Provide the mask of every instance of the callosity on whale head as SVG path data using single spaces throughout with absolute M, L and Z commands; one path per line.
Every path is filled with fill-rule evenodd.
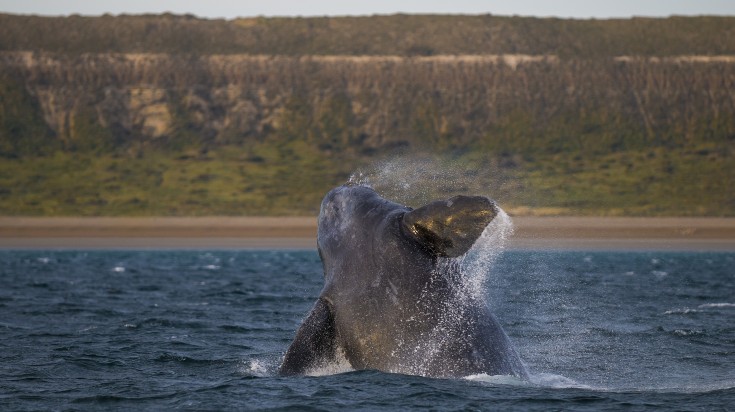
M 458 196 L 430 203 L 415 210 L 385 199 L 369 187 L 345 184 L 330 191 L 322 202 L 318 225 L 318 246 L 324 269 L 325 285 L 314 307 L 302 324 L 280 367 L 281 374 L 305 374 L 344 357 L 354 369 L 376 369 L 381 371 L 440 377 L 454 377 L 478 374 L 527 376 L 523 365 L 503 330 L 484 302 L 479 302 L 462 293 L 462 276 L 454 259 L 466 253 L 498 213 L 495 203 L 483 196 Z

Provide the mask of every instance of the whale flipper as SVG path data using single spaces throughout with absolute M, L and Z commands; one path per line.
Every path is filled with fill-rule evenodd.
M 487 225 L 494 219 L 498 212 L 494 202 L 484 196 L 465 196 L 459 195 L 446 200 L 433 202 L 405 214 L 402 222 L 404 229 L 426 248 L 438 256 L 445 257 L 457 257 L 467 252 L 480 236 Z
M 293 342 L 287 351 L 279 370 L 280 375 L 301 375 L 314 368 L 334 361 L 336 357 L 336 332 L 332 307 L 325 299 L 320 298 L 300 327 Z

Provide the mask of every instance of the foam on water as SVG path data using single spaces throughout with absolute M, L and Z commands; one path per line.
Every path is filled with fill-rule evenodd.
M 666 385 L 658 386 L 653 381 L 651 385 L 639 386 L 635 388 L 609 387 L 585 384 L 561 375 L 550 373 L 536 373 L 530 375 L 530 382 L 526 382 L 513 377 L 500 376 L 475 375 L 464 378 L 470 380 L 474 380 L 496 384 L 504 384 L 522 386 L 526 386 L 531 385 L 546 388 L 557 389 L 580 389 L 601 392 L 622 392 L 633 390 L 638 392 L 661 393 L 704 393 L 731 389 L 735 388 L 735 381 L 731 380 L 718 381 L 691 385 L 684 383 L 678 386 L 670 386 Z
M 510 375 L 497 375 L 479 374 L 475 374 L 464 377 L 465 380 L 487 383 L 495 385 L 520 386 L 528 386 L 529 382 L 523 380 L 517 377 Z
M 307 371 L 306 376 L 326 376 L 350 372 L 354 370 L 342 351 L 337 351 L 337 357 L 334 361 L 320 365 Z
M 735 303 L 712 303 L 708 304 L 704 304 L 697 306 L 702 309 L 707 308 L 735 308 Z
M 591 386 L 580 383 L 574 380 L 561 375 L 546 373 L 538 373 L 530 375 L 530 382 L 535 385 L 545 387 L 560 389 L 576 388 L 581 389 L 593 389 Z
M 602 390 L 599 388 L 594 388 L 588 385 L 580 383 L 574 380 L 561 375 L 549 373 L 530 374 L 530 380 L 527 381 L 514 376 L 506 375 L 497 375 L 479 374 L 466 376 L 463 379 L 471 381 L 486 383 L 494 385 L 502 385 L 527 387 L 532 386 L 556 389 L 573 389 Z
M 253 359 L 246 361 L 244 361 L 240 368 L 240 372 L 244 374 L 260 377 L 270 376 L 274 374 L 272 367 L 269 367 L 268 363 L 261 359 Z

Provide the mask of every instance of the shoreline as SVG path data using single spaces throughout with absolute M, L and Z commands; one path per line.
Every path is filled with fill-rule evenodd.
M 44 218 L 24 217 L 0 217 L 0 249 L 8 250 L 21 249 L 232 249 L 316 249 L 316 217 L 145 217 L 141 218 L 77 217 Z M 578 250 L 583 251 L 606 250 L 735 251 L 735 218 L 615 218 L 593 217 L 513 217 L 514 231 L 508 246 L 508 250 Z

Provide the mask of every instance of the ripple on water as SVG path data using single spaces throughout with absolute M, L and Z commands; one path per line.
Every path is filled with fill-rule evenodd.
M 486 285 L 492 306 L 529 367 L 530 382 L 481 375 L 458 379 L 433 379 L 343 368 L 322 369 L 313 377 L 277 377 L 280 360 L 302 318 L 323 286 L 321 263 L 316 252 L 156 252 L 0 252 L 0 362 L 3 366 L 2 410 L 89 409 L 158 410 L 177 409 L 276 409 L 283 408 L 325 410 L 472 410 L 494 408 L 499 410 L 608 409 L 646 409 L 651 405 L 674 410 L 725 410 L 735 403 L 735 351 L 735 330 L 732 326 L 735 254 L 521 252 L 503 252 L 494 260 Z M 668 272 L 661 282 L 651 270 Z M 204 270 L 207 265 L 221 266 L 219 270 Z M 125 272 L 112 272 L 117 266 L 126 268 Z

